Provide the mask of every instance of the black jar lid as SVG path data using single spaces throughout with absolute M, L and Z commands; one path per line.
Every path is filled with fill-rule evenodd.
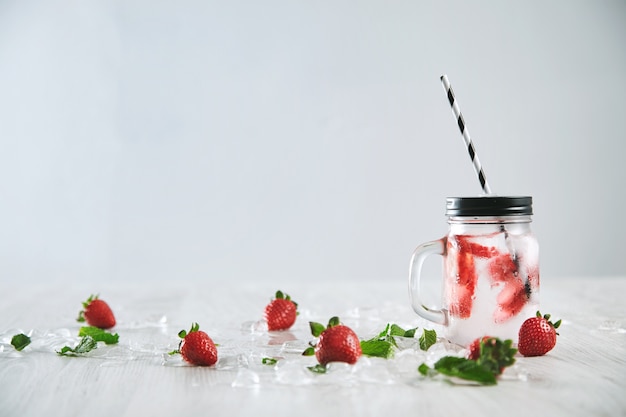
M 448 197 L 446 205 L 446 216 L 500 216 L 523 215 L 532 215 L 532 197 L 528 196 L 490 196 L 489 195 L 476 197 Z

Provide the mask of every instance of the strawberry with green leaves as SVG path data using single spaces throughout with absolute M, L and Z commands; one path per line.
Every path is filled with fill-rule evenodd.
M 512 340 L 508 339 L 503 341 L 494 337 L 485 336 L 474 341 L 469 347 L 469 353 L 467 358 L 454 356 L 445 356 L 439 359 L 432 368 L 423 363 L 418 367 L 418 371 L 425 376 L 434 376 L 441 374 L 446 376 L 475 382 L 484 385 L 495 385 L 499 376 L 505 368 L 515 363 L 515 355 L 518 350 L 512 347 Z
M 264 315 L 269 331 L 287 330 L 295 323 L 298 312 L 297 311 L 297 303 L 294 302 L 288 294 L 285 294 L 280 290 L 276 292 L 275 297 L 265 308 Z
M 218 358 L 217 348 L 213 341 L 206 332 L 200 331 L 198 323 L 193 323 L 189 332 L 182 330 L 177 334 L 181 339 L 178 350 L 170 352 L 171 355 L 180 353 L 184 360 L 191 364 L 201 366 L 209 366 L 213 365 L 217 362 Z
M 497 338 L 489 336 L 484 337 L 475 339 L 469 346 L 469 352 L 467 358 L 474 361 L 478 364 L 484 366 L 492 372 L 496 376 L 501 374 L 505 368 L 513 364 L 515 361 L 513 357 L 518 350 L 512 348 L 512 340 L 501 341 Z
M 543 316 L 537 310 L 536 317 L 532 317 L 526 320 L 520 328 L 518 336 L 518 352 L 524 356 L 540 356 L 544 355 L 554 348 L 558 334 L 556 331 L 561 323 L 561 319 L 554 323 L 549 320 L 551 316 L 547 314 Z
M 81 310 L 77 319 L 78 322 L 86 322 L 91 326 L 103 329 L 108 329 L 114 327 L 116 323 L 116 320 L 112 311 L 108 304 L 104 301 L 98 298 L 98 295 L 91 295 L 83 304 L 84 310 Z
M 303 351 L 303 355 L 308 356 L 315 355 L 320 365 L 308 368 L 313 371 L 321 373 L 325 372 L 327 365 L 332 362 L 342 362 L 350 364 L 355 364 L 362 354 L 362 351 L 359 338 L 353 330 L 347 326 L 341 324 L 339 318 L 335 316 L 330 319 L 327 327 L 320 323 L 310 322 L 311 331 L 314 336 L 319 338 L 316 344 Z

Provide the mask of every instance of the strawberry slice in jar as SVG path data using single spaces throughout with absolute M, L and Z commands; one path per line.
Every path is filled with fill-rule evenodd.
M 448 262 L 453 264 L 448 266 L 448 278 L 450 281 L 448 287 L 448 297 L 447 295 L 449 313 L 453 316 L 464 319 L 469 318 L 471 314 L 478 276 L 472 251 L 472 245 L 465 236 L 456 236 L 456 239 L 448 239 L 448 253 L 456 252 L 456 256 L 448 256 Z
M 527 302 L 529 297 L 527 286 L 519 272 L 519 263 L 515 261 L 509 253 L 504 253 L 492 259 L 489 265 L 489 271 L 493 284 L 502 286 L 502 289 L 497 296 L 496 300 L 498 307 L 494 313 L 494 319 L 496 323 L 501 323 L 517 315 L 523 308 Z

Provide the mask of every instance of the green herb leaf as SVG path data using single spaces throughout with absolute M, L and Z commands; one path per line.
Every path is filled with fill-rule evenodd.
M 327 368 L 325 365 L 317 364 L 314 366 L 307 367 L 310 371 L 315 373 L 322 374 L 323 374 L 327 372 Z
M 360 343 L 363 355 L 374 357 L 379 357 L 383 358 L 388 359 L 394 356 L 394 345 L 388 341 L 382 340 L 371 339 L 369 340 L 361 341 Z
M 393 349 L 398 347 L 395 337 L 406 337 L 410 338 L 414 337 L 415 332 L 417 328 L 406 330 L 396 324 L 389 324 L 376 336 L 368 340 L 362 340 L 361 343 L 362 354 L 369 356 L 380 357 L 388 359 L 394 356 L 395 350 Z
M 119 336 L 117 333 L 113 334 L 102 329 L 96 327 L 90 326 L 82 327 L 79 330 L 78 336 L 82 337 L 88 335 L 98 342 L 103 342 L 106 344 L 117 344 L 119 340 Z
M 430 373 L 434 372 L 429 366 L 424 363 L 422 363 L 418 368 L 418 372 L 424 376 L 428 376 Z
M 27 335 L 23 334 L 18 334 L 13 336 L 11 340 L 11 344 L 17 351 L 21 351 L 22 350 L 31 343 L 31 340 Z
M 315 354 L 315 350 L 314 347 L 309 347 L 303 351 L 302 356 L 313 356 Z
M 399 336 L 404 337 L 406 332 L 405 330 L 396 324 L 391 324 L 387 335 L 392 337 L 395 336 Z
M 404 337 L 408 338 L 412 338 L 414 337 L 417 330 L 417 327 L 412 329 L 406 330 L 403 336 Z
M 515 362 L 514 356 L 517 351 L 512 345 L 512 340 L 508 339 L 504 341 L 494 337 L 481 339 L 479 347 L 480 351 L 478 360 L 471 360 L 466 358 L 451 356 L 445 356 L 435 363 L 433 370 L 423 363 L 417 370 L 423 375 L 434 375 L 438 373 L 449 376 L 477 382 L 484 385 L 493 385 L 497 383 L 497 376 L 501 374 L 504 368 L 511 365 Z
M 278 361 L 279 360 L 275 358 L 265 357 L 263 358 L 262 359 L 262 364 L 267 365 L 273 365 L 277 363 Z
M 77 356 L 88 352 L 96 348 L 97 348 L 97 344 L 96 340 L 92 337 L 88 335 L 85 335 L 74 349 L 68 346 L 64 346 L 61 350 L 56 352 L 60 355 L 69 356 Z
M 436 331 L 434 330 L 427 329 L 423 329 L 423 332 L 419 339 L 419 343 L 420 347 L 421 350 L 426 351 L 433 345 L 437 342 L 437 338 Z
M 378 339 L 384 339 L 389 333 L 391 324 L 388 323 L 384 329 L 378 335 Z
M 323 324 L 315 322 L 309 322 L 309 327 L 310 325 L 311 332 L 314 337 L 319 337 L 324 330 L 326 330 L 326 328 Z
M 496 376 L 487 368 L 479 364 L 475 361 L 460 357 L 450 356 L 445 356 L 438 360 L 434 365 L 434 369 L 441 374 L 452 377 L 457 377 L 465 380 L 474 381 L 484 385 L 492 385 L 496 384 Z

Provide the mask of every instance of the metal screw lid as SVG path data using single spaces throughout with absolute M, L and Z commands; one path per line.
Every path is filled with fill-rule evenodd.
M 478 197 L 448 197 L 446 204 L 446 216 L 500 216 L 523 215 L 532 215 L 532 197 L 528 196 L 482 196 Z

